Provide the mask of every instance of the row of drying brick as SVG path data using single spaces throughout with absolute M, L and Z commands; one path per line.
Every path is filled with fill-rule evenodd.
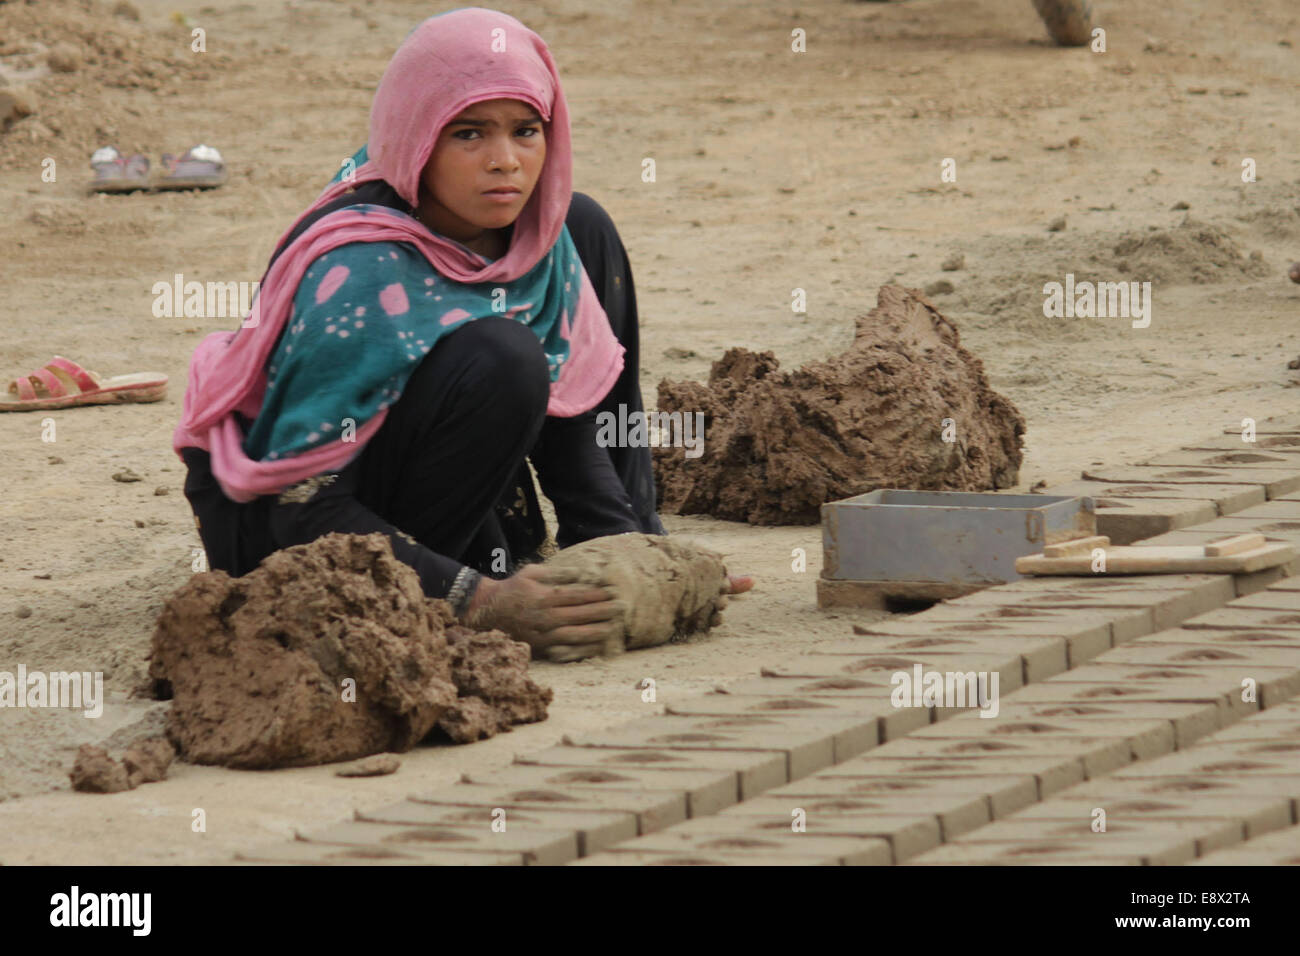
M 1050 592 L 1047 581 L 1024 581 L 950 603 L 927 631 L 918 620 L 892 622 L 875 629 L 905 632 L 862 635 L 800 657 L 766 676 L 730 686 L 727 690 L 669 705 L 670 714 L 648 718 L 523 758 L 529 764 L 471 777 L 469 782 L 363 815 L 359 821 L 307 835 L 308 842 L 275 847 L 248 856 L 261 860 L 355 859 L 374 853 L 389 861 L 454 862 L 462 851 L 491 854 L 480 861 L 558 863 L 694 817 L 704 817 L 919 730 L 967 709 L 940 706 L 896 708 L 890 700 L 890 674 L 916 666 L 946 671 L 983 670 L 998 673 L 1003 692 L 1077 667 L 1114 645 L 1221 604 L 1234 593 L 1234 578 L 1220 575 L 1179 575 L 1161 579 L 1094 580 L 1061 579 Z M 1254 602 L 1270 607 L 1283 594 L 1300 601 L 1300 592 L 1255 592 Z M 1025 608 L 1027 599 L 1054 597 L 1054 606 Z M 1004 604 L 975 599 L 1001 593 Z M 1022 609 L 1029 617 L 1005 617 L 1008 609 Z M 1249 589 L 1258 582 L 1242 577 L 1238 582 Z M 1196 721 L 1187 721 L 1184 733 L 1196 732 Z M 1115 718 L 1131 712 L 1114 708 Z
M 1250 854 L 1258 862 L 1277 862 L 1300 851 L 1296 841 L 1300 788 L 1300 702 L 1292 701 L 1266 709 L 1197 741 L 1190 749 L 1138 763 L 1066 790 L 1012 816 L 962 835 L 913 861 L 918 864 L 948 865 L 959 864 L 995 865 L 1024 863 L 1130 865 L 1171 865 L 1192 862 L 1197 856 L 1216 863 L 1214 851 L 1230 848 L 1239 855 Z M 1300 646 L 1299 629 L 1291 634 L 1294 646 Z
M 1180 749 L 1248 715 L 1300 693 L 1300 628 L 1292 626 L 1261 640 L 1235 640 L 1247 630 L 1192 627 L 1155 634 L 1106 653 L 1093 662 L 1013 693 L 991 721 L 969 713 L 921 728 L 861 756 L 728 809 L 709 819 L 692 821 L 627 843 L 586 861 L 591 864 L 712 862 L 861 864 L 903 862 L 965 834 L 981 844 L 975 853 L 963 846 L 926 855 L 936 862 L 993 862 L 998 857 L 983 844 L 1007 843 L 1005 862 L 1141 862 L 1129 843 L 1097 841 L 1060 848 L 1057 823 L 991 823 L 1074 785 L 1114 773 L 1141 774 L 1146 762 Z M 1166 758 L 1162 765 L 1195 774 L 1194 751 Z M 1278 596 L 1300 611 L 1300 591 L 1280 589 L 1264 593 L 1270 606 Z M 1275 827 L 1290 822 L 1293 806 L 1284 800 L 1273 809 Z M 1275 742 L 1252 741 L 1251 748 L 1278 746 Z M 1244 678 L 1256 682 L 1251 692 L 1243 693 Z M 1195 845 L 1183 840 L 1173 857 Z M 1251 605 L 1254 595 L 1233 606 Z
M 1093 496 L 1096 506 L 1098 533 L 1110 536 L 1112 544 L 1151 543 L 1156 536 L 1233 515 L 1286 518 L 1285 514 L 1272 512 L 1266 502 L 1300 495 L 1300 419 L 1269 419 L 1252 429 L 1224 428 L 1224 434 L 1150 457 L 1137 465 L 1095 467 L 1083 472 L 1083 478 L 1044 489 L 1044 494 Z M 1239 533 L 1230 522 L 1219 534 Z M 1159 543 L 1202 543 L 1177 538 Z
M 959 712 L 947 707 L 897 709 L 877 693 L 889 667 L 940 664 L 994 670 L 1005 690 L 1055 675 L 1127 640 L 1173 624 L 1240 593 L 1254 592 L 1279 577 L 1277 570 L 1246 576 L 1180 576 L 1164 579 L 1027 581 L 992 590 L 1006 595 L 992 600 L 977 594 L 903 621 L 874 627 L 870 642 L 857 639 L 823 649 L 820 663 L 812 655 L 762 678 L 670 707 L 670 712 L 521 759 L 520 765 L 358 817 L 358 821 L 308 835 L 305 841 L 244 854 L 245 858 L 271 862 L 560 863 L 691 817 L 705 816 Z M 1229 483 L 1213 491 L 1216 511 L 1225 513 L 1263 501 L 1268 488 Z M 1136 507 L 1141 510 L 1159 498 L 1145 498 Z M 1300 514 L 1300 501 L 1284 505 Z

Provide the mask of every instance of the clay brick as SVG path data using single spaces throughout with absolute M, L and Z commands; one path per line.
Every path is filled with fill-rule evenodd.
M 1072 754 L 989 753 L 977 757 L 912 752 L 905 756 L 882 756 L 887 748 L 881 748 L 870 755 L 826 771 L 822 776 L 850 775 L 904 777 L 918 776 L 933 777 L 985 777 L 1004 773 L 1018 777 L 1032 776 L 1037 782 L 1039 800 L 1082 781 L 1087 777 L 1082 757 Z M 906 745 L 907 739 L 890 746 Z
M 1175 748 L 1181 749 L 1220 729 L 1220 707 L 1211 702 L 1163 702 L 1129 701 L 1122 703 L 1054 703 L 1021 701 L 1021 693 L 1004 703 L 999 714 L 999 721 L 1052 720 L 1069 720 L 1074 727 L 1088 727 L 1094 721 L 1105 728 L 1117 720 L 1167 721 L 1173 731 Z
M 1280 754 L 1273 751 L 1252 751 L 1250 742 L 1240 742 L 1239 746 L 1213 745 L 1203 742 L 1186 751 L 1175 753 L 1157 760 L 1140 762 L 1116 772 L 1115 779 L 1130 780 L 1164 777 L 1208 775 L 1212 778 L 1221 775 L 1232 777 L 1288 777 L 1294 779 L 1300 787 L 1300 743 L 1296 744 L 1297 752 Z
M 1245 843 L 1207 855 L 1197 860 L 1193 865 L 1218 866 L 1237 866 L 1241 865 L 1256 866 L 1300 866 L 1300 826 L 1293 826 L 1288 829 L 1268 834 L 1266 838 L 1249 840 Z
M 921 708 L 899 710 L 888 704 L 888 697 L 865 701 L 861 711 L 842 716 L 829 716 L 823 712 L 773 714 L 681 717 L 683 721 L 696 721 L 698 726 L 704 729 L 744 727 L 784 727 L 792 731 L 814 725 L 818 730 L 829 729 L 834 733 L 834 747 L 836 763 L 870 749 L 883 740 L 895 739 L 932 720 L 932 710 Z
M 617 852 L 606 852 L 578 860 L 567 865 L 574 866 L 799 866 L 841 865 L 837 859 L 823 859 L 812 856 L 788 856 L 758 860 L 751 855 L 741 854 L 697 853 L 689 850 L 679 853 L 647 851 L 639 852 L 621 850 Z
M 488 827 L 471 829 L 461 826 L 433 826 L 407 827 L 367 822 L 349 822 L 299 835 L 299 839 L 311 843 L 405 850 L 409 848 L 417 853 L 450 851 L 495 856 L 520 853 L 526 865 L 561 865 L 578 857 L 578 843 L 575 832 L 529 831 L 518 827 L 495 833 Z
M 1251 628 L 1247 626 L 1239 626 L 1235 629 L 1196 629 L 1187 627 L 1159 632 L 1126 647 L 1131 648 L 1170 645 L 1185 647 L 1200 647 L 1219 648 L 1233 652 L 1245 648 L 1300 650 L 1300 628 L 1279 629 Z
M 736 832 L 763 834 L 777 832 L 791 835 L 797 839 L 806 836 L 818 838 L 850 839 L 875 838 L 887 841 L 891 852 L 891 862 L 898 863 L 941 844 L 941 828 L 937 816 L 918 812 L 890 813 L 871 811 L 860 814 L 808 814 L 806 820 L 806 834 L 791 833 L 793 809 L 803 805 L 781 802 L 769 803 L 762 805 L 741 804 L 737 806 L 734 813 L 718 815 L 717 822 L 736 827 Z
M 1263 534 L 1267 542 L 1288 543 L 1294 545 L 1300 542 L 1300 521 L 1270 518 L 1246 518 L 1239 515 L 1232 515 L 1184 529 L 1183 533 L 1190 531 L 1209 533 L 1222 537 L 1242 534 L 1257 533 Z
M 1039 691 L 1033 696 L 1017 696 L 1017 700 L 1038 701 L 1052 699 L 1056 688 L 1062 689 L 1062 699 L 1110 701 L 1135 700 L 1158 701 L 1212 701 L 1239 716 L 1246 716 L 1257 711 L 1260 704 L 1242 700 L 1240 678 L 1215 668 L 1145 666 L 1138 664 L 1107 663 L 1103 658 L 1026 689 Z M 1265 688 L 1279 676 L 1259 668 L 1251 676 L 1259 682 L 1259 701 L 1265 701 Z M 1071 686 L 1094 685 L 1069 695 Z M 1293 672 L 1283 668 L 1278 670 L 1285 678 Z
M 1292 801 L 1283 797 L 1253 797 L 1242 795 L 1227 797 L 1191 796 L 1156 798 L 1132 793 L 1127 782 L 1107 777 L 1090 786 L 1094 793 L 1092 798 L 1075 797 L 1073 790 L 1058 795 L 1052 799 L 1027 808 L 1013 820 L 1086 821 L 1090 828 L 1094 808 L 1105 809 L 1108 829 L 1112 823 L 1141 823 L 1148 820 L 1213 820 L 1241 824 L 1247 838 L 1290 826 L 1292 818 Z
M 1187 589 L 1140 589 L 1124 590 L 1102 586 L 1098 578 L 1062 579 L 1080 582 L 1073 589 L 1063 586 L 1061 590 L 1031 593 L 990 589 L 958 599 L 973 604 L 1013 604 L 1017 606 L 1032 607 L 1128 609 L 1130 613 L 1145 613 L 1150 624 L 1143 633 L 1174 626 L 1188 618 L 1223 605 L 1237 595 L 1230 575 L 1220 575 L 1212 586 Z
M 572 737 L 573 746 L 586 747 L 640 748 L 697 751 L 754 751 L 782 753 L 786 757 L 788 779 L 795 779 L 807 775 L 834 763 L 834 733 L 827 728 L 818 728 L 815 721 L 808 721 L 806 730 L 798 731 L 786 730 L 774 731 L 765 727 L 718 728 L 711 730 L 664 731 L 647 728 L 618 728 Z M 760 700 L 765 698 L 732 698 L 727 695 L 729 699 Z
M 1096 782 L 1105 784 L 1106 788 L 1095 794 L 1090 784 L 1070 790 L 1069 797 L 1106 799 L 1114 794 L 1113 788 L 1121 788 L 1125 794 L 1150 797 L 1158 800 L 1187 797 L 1191 800 L 1246 797 L 1252 798 L 1275 797 L 1291 800 L 1294 819 L 1297 804 L 1300 799 L 1300 775 L 1287 775 L 1272 776 L 1256 775 L 1236 777 L 1225 773 L 1175 774 L 1169 775 L 1155 775 L 1144 778 L 1118 778 L 1113 775 Z
M 1183 623 L 1182 628 L 1197 630 L 1241 630 L 1245 629 L 1286 631 L 1292 633 L 1300 632 L 1300 611 L 1290 612 L 1243 607 L 1231 603 L 1223 608 L 1200 615 Z
M 524 865 L 523 853 L 467 853 L 448 850 L 424 851 L 405 846 L 400 849 L 384 847 L 335 846 L 297 841 L 278 844 L 237 853 L 235 859 L 263 864 L 324 865 L 437 866 Z
M 487 785 L 458 784 L 452 787 L 409 796 L 411 800 L 439 805 L 515 809 L 561 809 L 588 812 L 611 812 L 632 814 L 636 819 L 639 833 L 648 833 L 686 820 L 686 794 L 667 791 L 607 791 L 571 788 L 512 788 Z
M 809 822 L 809 832 L 839 833 L 841 827 L 852 826 L 854 832 L 877 833 L 862 818 L 877 816 L 896 818 L 932 816 L 939 822 L 941 840 L 949 840 L 990 822 L 992 815 L 989 800 L 985 795 L 972 793 L 908 793 L 885 796 L 857 794 L 851 791 L 863 781 L 853 778 L 822 779 L 813 776 L 733 808 L 735 813 L 762 816 L 790 822 L 794 808 L 803 809 L 808 820 L 829 818 L 814 829 Z
M 1300 570 L 1300 559 L 1282 565 L 1264 569 L 1247 574 L 1234 575 L 1234 582 L 1237 596 L 1241 597 L 1255 593 L 1273 586 L 1295 576 Z
M 1029 577 L 999 585 L 999 592 L 1029 592 L 1073 593 L 1079 591 L 1114 593 L 1157 591 L 1192 591 L 1205 593 L 1210 606 L 1215 607 L 1232 598 L 1231 589 L 1225 581 L 1223 574 L 1173 573 L 1161 574 L 1101 576 L 1046 575 Z
M 764 697 L 753 695 L 707 694 L 672 704 L 669 708 L 671 715 L 693 717 L 780 717 L 793 716 L 833 720 L 855 720 L 861 724 L 874 717 L 878 722 L 880 739 L 890 739 L 931 721 L 931 714 L 927 708 L 894 708 L 886 695 L 878 698 L 860 698 Z
M 910 674 L 917 663 L 921 664 L 925 670 L 936 669 L 933 664 L 934 656 L 922 653 L 900 654 L 878 653 L 863 653 L 856 657 L 846 653 L 821 653 L 815 652 L 796 656 L 778 665 L 764 668 L 764 672 L 774 676 L 805 677 L 811 678 L 847 676 L 856 677 L 866 681 L 879 681 L 885 690 L 890 690 L 892 675 L 900 671 Z M 1000 654 L 977 653 L 945 656 L 953 665 L 952 670 L 999 672 L 1001 687 L 1005 689 L 1021 686 L 1022 666 L 1018 655 L 1006 653 Z
M 1107 536 L 1114 546 L 1129 545 L 1154 536 L 1213 519 L 1219 515 L 1218 507 L 1210 500 L 1101 497 L 1095 499 L 1096 534 Z
M 1091 658 L 1112 646 L 1112 626 L 1109 618 L 1085 612 L 991 606 L 939 605 L 925 612 L 924 620 L 865 625 L 871 634 L 863 636 L 869 641 L 876 634 L 900 640 L 942 639 L 948 637 L 979 640 L 983 638 L 1060 639 L 1066 643 L 1068 659 L 1075 664 Z M 1008 614 L 1029 615 L 1024 617 L 1003 616 Z
M 923 865 L 1062 865 L 1077 866 L 1086 864 L 1113 866 L 1126 865 L 1145 866 L 1185 864 L 1194 858 L 1194 842 L 1176 836 L 1163 843 L 1140 844 L 1136 841 L 1104 841 L 1104 834 L 1094 834 L 1098 839 L 1092 843 L 1072 841 L 1052 841 L 1013 843 L 958 843 L 947 844 L 917 858 L 911 863 Z
M 804 716 L 800 714 L 704 716 L 675 715 L 670 702 L 668 714 L 620 725 L 617 730 L 645 731 L 656 734 L 750 731 L 804 735 L 814 732 L 831 734 L 833 747 L 833 762 L 840 762 L 872 749 L 880 742 L 880 720 L 874 716 L 857 714 L 841 715 L 826 715 L 819 712 Z M 751 681 L 742 681 L 727 687 L 728 694 L 740 694 L 739 687 L 751 685 Z M 763 681 L 779 682 L 781 678 L 753 678 L 754 690 Z
M 1007 638 L 983 635 L 962 637 L 948 636 L 931 636 L 876 638 L 865 636 L 824 644 L 812 649 L 808 656 L 861 656 L 871 654 L 896 655 L 912 655 L 924 659 L 932 659 L 937 662 L 927 666 L 927 670 L 964 670 L 943 662 L 960 656 L 980 655 L 1021 659 L 1022 684 L 1045 679 L 1068 668 L 1067 642 L 1061 637 L 1015 637 Z
M 516 757 L 516 762 L 525 765 L 568 767 L 584 767 L 654 769 L 723 769 L 735 772 L 741 799 L 747 799 L 772 787 L 788 782 L 788 762 L 784 753 L 752 751 L 698 751 L 639 748 L 590 748 L 571 746 L 560 746 Z
M 1155 536 L 1141 542 L 1140 546 L 1201 546 L 1219 540 L 1224 536 L 1221 532 L 1202 531 L 1195 528 L 1186 528 Z
M 1181 447 L 1185 450 L 1193 450 L 1225 452 L 1250 452 L 1257 451 L 1263 454 L 1274 455 L 1300 454 L 1300 448 L 1296 448 L 1293 443 L 1300 442 L 1300 436 L 1289 434 L 1259 438 L 1253 442 L 1243 440 L 1241 436 L 1241 428 L 1233 428 L 1230 433 L 1207 439 L 1198 440 Z M 1256 431 L 1257 436 L 1266 434 Z
M 1196 667 L 1212 667 L 1217 671 L 1235 674 L 1237 668 L 1268 668 L 1272 670 L 1300 669 L 1300 649 L 1275 641 L 1262 646 L 1255 646 L 1248 642 L 1204 642 L 1182 641 L 1180 631 L 1164 631 L 1164 635 L 1176 635 L 1174 640 L 1158 641 L 1148 638 L 1109 652 L 1098 661 L 1105 664 L 1164 665 Z
M 556 838 L 572 839 L 576 853 L 591 852 L 637 836 L 637 822 L 634 814 L 620 813 L 509 809 L 505 817 L 506 833 L 523 832 L 544 842 Z M 359 821 L 405 826 L 432 826 L 491 831 L 493 819 L 492 808 L 480 807 L 441 806 L 407 801 L 370 811 L 358 811 L 356 815 Z
M 1236 484 L 1218 484 L 1139 482 L 1113 483 L 1084 480 L 1076 480 L 1046 489 L 1043 493 L 1053 495 L 1086 496 L 1104 499 L 1134 500 L 1137 504 L 1153 499 L 1169 499 L 1212 502 L 1219 515 L 1229 514 L 1265 502 L 1266 496 L 1263 488 Z
M 1164 820 L 1116 821 L 1108 815 L 1105 832 L 1092 832 L 1090 815 L 1069 821 L 1030 819 L 1018 815 L 1010 819 L 993 823 L 956 841 L 961 845 L 1066 843 L 1090 848 L 1097 843 L 1129 844 L 1137 848 L 1159 847 L 1165 852 L 1174 851 L 1192 857 L 1241 842 L 1244 838 L 1244 827 L 1239 820 Z
M 1116 738 L 1057 735 L 1047 739 L 1034 735 L 1023 738 L 1011 735 L 995 736 L 989 731 L 975 730 L 973 736 L 966 738 L 951 736 L 939 738 L 924 737 L 918 732 L 887 747 L 889 757 L 979 757 L 983 755 L 1010 757 L 1025 755 L 1072 757 L 1082 760 L 1087 777 L 1094 777 L 1128 765 L 1133 759 L 1128 740 Z M 883 747 L 878 753 L 886 754 Z M 997 721 L 982 721 L 991 724 Z
M 1266 519 L 1278 521 L 1290 519 L 1300 521 L 1300 497 L 1288 496 L 1280 499 L 1269 501 L 1234 513 L 1235 517 L 1255 519 Z
M 1231 484 L 1262 487 L 1269 499 L 1281 497 L 1300 488 L 1300 470 L 1280 467 L 1263 467 L 1232 465 L 1205 465 L 1194 462 L 1208 460 L 1212 455 L 1198 459 L 1195 453 L 1188 453 L 1189 462 L 1171 461 L 1166 465 L 1097 467 L 1084 472 L 1086 478 L 1111 482 L 1117 481 L 1173 483 L 1202 483 Z M 1179 456 L 1174 455 L 1162 459 L 1168 461 Z
M 732 862 L 750 865 L 770 865 L 781 860 L 797 861 L 801 865 L 889 865 L 891 858 L 890 847 L 885 841 L 871 838 L 839 837 L 816 837 L 809 834 L 724 831 L 683 832 L 680 827 L 672 830 L 639 839 L 614 850 L 610 855 L 620 855 L 626 852 L 645 854 L 655 853 L 689 858 L 693 856 L 716 857 Z
M 472 772 L 465 775 L 467 782 L 512 787 L 566 787 L 600 789 L 663 790 L 686 793 L 688 815 L 692 817 L 713 814 L 739 801 L 738 785 L 735 773 L 729 770 L 650 770 L 591 768 L 563 768 L 515 765 L 504 769 L 485 772 Z
M 1237 599 L 1229 606 L 1234 608 L 1238 607 L 1271 610 L 1279 613 L 1284 612 L 1300 613 L 1300 591 L 1269 588 Z
M 1067 682 L 1081 682 L 1092 678 L 1093 668 L 1110 670 L 1128 669 L 1134 679 L 1141 680 L 1145 677 L 1159 678 L 1161 684 L 1170 683 L 1181 684 L 1193 676 L 1200 676 L 1220 687 L 1236 710 L 1238 701 L 1248 713 L 1253 704 L 1241 700 L 1244 679 L 1256 681 L 1259 707 L 1272 707 L 1300 693 L 1300 669 L 1287 666 L 1267 666 L 1249 662 L 1290 653 L 1287 649 L 1277 648 L 1258 649 L 1252 656 L 1234 649 L 1236 659 L 1227 657 L 1228 652 L 1209 647 L 1193 658 L 1190 652 L 1176 652 L 1140 647 L 1123 659 L 1111 660 L 1109 654 L 1097 664 L 1091 664 L 1059 676 Z M 1153 699 L 1189 699 L 1164 695 Z M 1215 652 L 1216 659 L 1206 660 L 1207 652 Z M 1187 670 L 1188 676 L 1180 678 L 1176 672 Z M 1183 653 L 1188 655 L 1186 659 L 1177 660 Z M 1182 694 L 1181 690 L 1171 690 L 1172 694 Z
M 782 789 L 797 787 L 811 794 L 846 799 L 907 796 L 968 799 L 975 798 L 986 801 L 992 818 L 1005 817 L 1038 800 L 1038 780 L 1033 776 L 1016 776 L 1009 773 L 995 776 L 980 776 L 960 772 L 954 775 L 930 774 L 890 775 L 889 771 L 851 762 L 840 767 L 832 768 Z
M 705 852 L 746 853 L 759 859 L 786 854 L 838 858 L 846 865 L 888 865 L 900 850 L 885 839 L 870 834 L 838 833 L 818 835 L 811 820 L 807 832 L 794 832 L 791 828 L 792 818 L 787 810 L 783 819 L 767 821 L 761 816 L 741 815 L 725 812 L 711 818 L 694 820 L 665 832 L 625 844 L 626 849 L 641 850 L 652 846 L 671 851 L 683 845 L 694 846 Z M 914 846 L 937 845 L 938 822 L 915 820 L 896 827 L 904 852 Z
M 1043 746 L 1050 746 L 1059 738 L 1085 737 L 1125 741 L 1129 746 L 1131 760 L 1146 760 L 1172 752 L 1175 744 L 1174 728 L 1170 722 L 1161 720 L 1143 720 L 1128 718 L 1073 720 L 1069 717 L 1025 719 L 1006 718 L 1000 713 L 998 719 L 987 721 L 991 726 L 972 726 L 971 720 L 949 721 L 918 730 L 911 736 L 915 739 L 1008 739 L 1039 742 Z

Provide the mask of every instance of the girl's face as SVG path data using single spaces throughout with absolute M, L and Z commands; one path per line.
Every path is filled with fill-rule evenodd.
M 514 98 L 480 102 L 463 110 L 444 127 L 421 174 L 420 218 L 434 231 L 461 242 L 480 238 L 485 230 L 501 229 L 511 224 L 521 213 L 538 181 L 547 152 L 542 121 L 532 106 Z

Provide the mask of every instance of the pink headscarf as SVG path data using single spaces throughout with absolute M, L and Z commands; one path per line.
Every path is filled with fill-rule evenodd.
M 383 409 L 357 429 L 354 442 L 335 441 L 290 458 L 259 463 L 242 453 L 243 434 L 233 412 L 253 420 L 260 410 L 267 385 L 265 365 L 292 310 L 295 291 L 311 262 L 335 247 L 358 241 L 411 242 L 441 275 L 460 283 L 511 281 L 527 273 L 548 253 L 563 230 L 572 194 L 572 163 L 568 109 L 554 62 L 543 40 L 512 16 L 481 8 L 465 8 L 426 19 L 406 38 L 389 63 L 372 102 L 367 160 L 350 179 L 331 183 L 294 224 L 362 183 L 383 178 L 410 204 L 417 205 L 421 173 L 445 124 L 468 106 L 488 99 L 511 98 L 530 103 L 546 123 L 547 155 L 537 185 L 515 223 L 509 251 L 489 265 L 456 243 L 434 234 L 416 220 L 339 210 L 319 219 L 284 250 L 264 278 L 252 316 L 240 330 L 210 333 L 197 347 L 192 358 L 182 420 L 173 434 L 173 450 L 194 446 L 210 452 L 213 472 L 227 497 L 240 502 L 275 493 L 307 477 L 342 468 L 380 428 L 388 412 Z M 566 418 L 591 409 L 606 395 L 623 368 L 623 353 L 586 274 L 581 270 L 578 307 L 570 322 L 570 358 L 551 387 L 547 414 Z

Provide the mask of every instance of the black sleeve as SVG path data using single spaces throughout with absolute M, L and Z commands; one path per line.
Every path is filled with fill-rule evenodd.
M 456 613 L 462 613 L 477 586 L 479 573 L 422 545 L 411 536 L 385 521 L 357 500 L 355 494 L 359 457 L 339 472 L 323 474 L 297 483 L 271 499 L 268 516 L 272 535 L 278 548 L 307 543 L 329 532 L 358 534 L 383 533 L 389 538 L 395 557 L 415 570 L 426 596 L 448 599 Z
M 557 544 L 562 548 L 597 537 L 641 530 L 628 494 L 617 474 L 607 451 L 596 443 L 597 426 L 593 411 L 572 418 L 547 417 L 538 440 L 529 456 L 538 474 L 543 491 L 555 506 L 559 525 Z

